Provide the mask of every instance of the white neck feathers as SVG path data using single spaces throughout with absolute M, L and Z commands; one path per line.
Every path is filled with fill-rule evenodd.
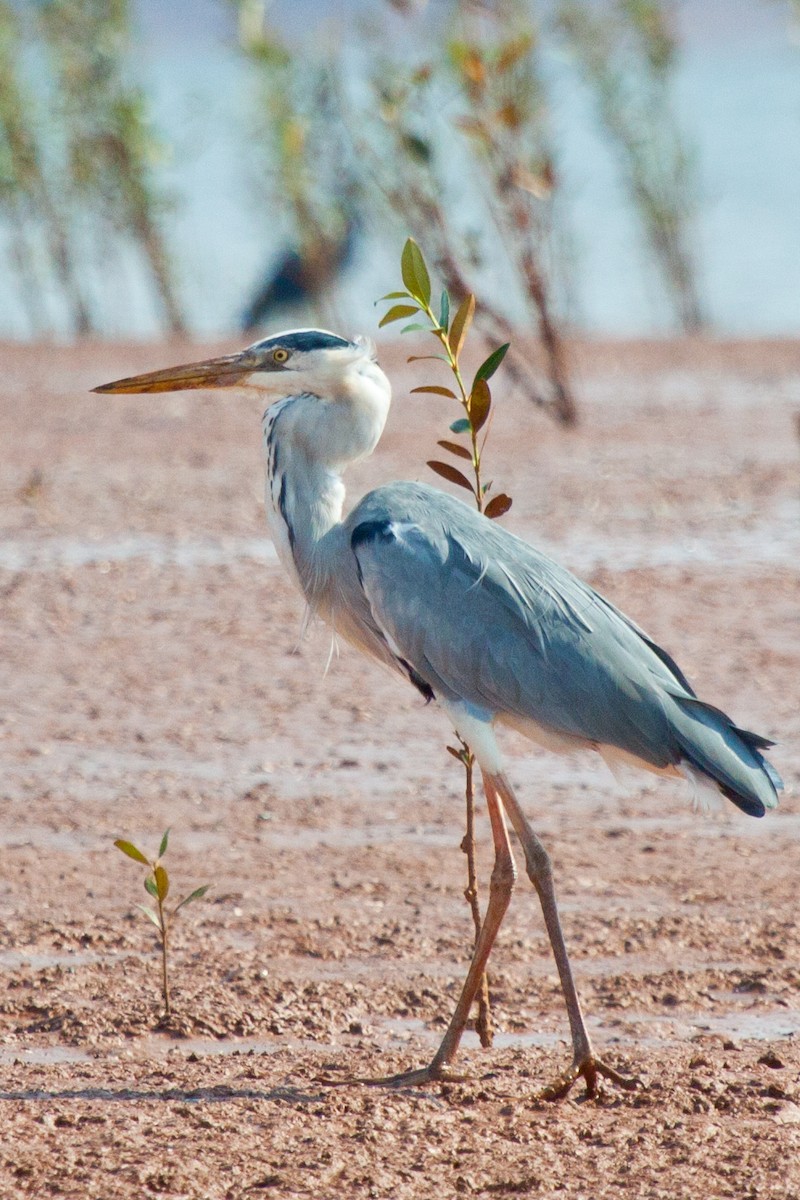
M 333 544 L 329 535 L 341 524 L 345 490 L 341 476 L 347 466 L 371 454 L 381 436 L 390 405 L 390 387 L 382 371 L 369 358 L 357 359 L 349 370 L 336 378 L 336 391 L 324 396 L 306 391 L 276 401 L 263 416 L 263 437 L 266 471 L 266 510 L 271 533 L 283 565 L 311 604 L 317 604 L 328 583 Z

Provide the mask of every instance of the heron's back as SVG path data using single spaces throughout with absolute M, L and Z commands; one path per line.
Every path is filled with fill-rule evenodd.
M 530 721 L 565 746 L 613 747 L 657 770 L 688 764 L 716 781 L 723 792 L 744 810 L 758 816 L 777 802 L 778 778 L 760 752 L 771 743 L 736 726 L 724 713 L 698 700 L 675 662 L 617 609 L 551 559 L 454 498 L 426 485 L 397 483 L 371 491 L 349 516 L 344 528 L 354 555 L 358 582 L 372 622 L 394 655 L 441 699 L 465 704 L 486 720 L 502 719 L 522 727 Z

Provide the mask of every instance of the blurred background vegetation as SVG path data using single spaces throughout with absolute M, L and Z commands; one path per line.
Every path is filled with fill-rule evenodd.
M 406 235 L 414 236 L 455 300 L 475 291 L 487 337 L 515 342 L 508 366 L 535 399 L 567 423 L 575 413 L 562 340 L 564 330 L 628 334 L 715 331 L 787 334 L 797 331 L 800 188 L 800 64 L 796 5 L 787 0 L 429 0 L 339 0 L 197 0 L 163 5 L 154 0 L 0 0 L 0 337 L 138 336 L 165 333 L 229 334 L 304 320 L 375 331 L 374 298 L 384 291 Z M 532 374 L 530 356 L 538 346 L 540 371 Z

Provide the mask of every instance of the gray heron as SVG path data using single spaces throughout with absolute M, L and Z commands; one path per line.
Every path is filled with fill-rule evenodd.
M 480 767 L 494 848 L 494 861 L 485 916 L 460 996 L 439 1048 L 428 1065 L 381 1081 L 399 1085 L 447 1079 L 483 972 L 512 893 L 516 872 L 507 826 L 509 820 L 522 846 L 528 876 L 537 891 L 565 999 L 573 1048 L 572 1063 L 542 1095 L 563 1096 L 581 1076 L 592 1097 L 602 1076 L 624 1087 L 636 1086 L 596 1056 L 582 1013 L 558 913 L 551 865 L 546 849 L 529 824 L 505 771 L 495 727 L 508 725 L 547 748 L 567 752 L 584 749 L 664 775 L 683 774 L 712 785 L 748 815 L 760 816 L 776 805 L 780 778 L 761 753 L 773 743 L 738 726 L 721 710 L 700 700 L 674 660 L 618 609 L 547 556 L 450 495 L 422 483 L 398 482 L 375 488 L 343 518 L 345 469 L 375 451 L 388 415 L 392 390 L 370 344 L 311 328 L 278 333 L 233 354 L 123 379 L 94 389 L 102 393 L 153 393 L 198 388 L 245 388 L 271 401 L 262 418 L 267 517 L 278 555 L 312 611 L 358 649 L 405 677 L 428 700 L 435 700 L 472 749 Z

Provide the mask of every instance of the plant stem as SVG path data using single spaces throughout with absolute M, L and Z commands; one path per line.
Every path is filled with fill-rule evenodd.
M 449 342 L 446 331 L 441 328 L 430 307 L 426 305 L 425 310 L 434 327 L 434 332 L 442 344 L 448 359 L 448 364 L 455 379 L 460 393 L 460 401 L 468 418 L 470 417 L 469 397 L 464 384 L 457 359 L 453 354 Z M 481 455 L 478 443 L 478 433 L 475 429 L 470 418 L 470 434 L 472 446 L 472 464 L 475 477 L 475 484 L 474 495 L 478 511 L 483 513 L 483 493 L 480 470 L 481 466 Z
M 168 926 L 161 899 L 157 897 L 162 956 L 162 989 L 166 1016 L 171 1016 L 171 1008 L 168 981 Z
M 475 932 L 475 946 L 478 941 L 482 924 L 482 918 L 477 887 L 477 873 L 474 828 L 474 756 L 467 742 L 457 733 L 462 749 L 462 760 L 465 770 L 465 788 L 466 830 L 460 846 L 467 858 L 468 884 L 464 894 L 470 906 Z M 487 1048 L 493 1045 L 493 1029 L 487 972 L 483 971 L 477 993 L 478 1016 L 475 1025 L 482 1047 Z M 469 397 L 462 378 L 458 361 L 450 346 L 446 330 L 442 329 L 430 306 L 425 304 L 424 309 L 446 353 L 449 365 L 460 392 L 460 401 L 468 418 L 470 417 Z M 481 455 L 477 433 L 470 418 L 470 436 L 472 445 L 472 464 L 475 477 L 474 495 L 478 511 L 482 513 L 484 496 L 481 480 Z

